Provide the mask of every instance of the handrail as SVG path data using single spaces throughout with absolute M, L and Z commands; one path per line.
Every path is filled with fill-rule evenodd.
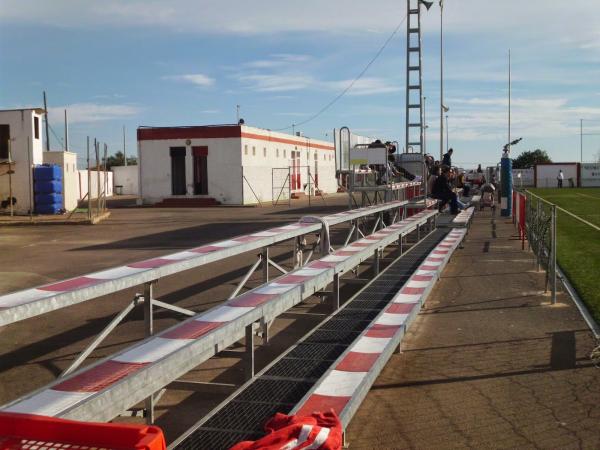
M 72 305 L 154 281 L 160 278 L 205 265 L 213 262 L 278 243 L 321 230 L 321 224 L 298 222 L 203 245 L 198 247 L 88 274 L 0 296 L 0 326 L 6 325 Z M 333 214 L 323 217 L 330 227 L 346 222 L 357 220 L 366 216 L 406 206 L 407 201 L 396 201 Z

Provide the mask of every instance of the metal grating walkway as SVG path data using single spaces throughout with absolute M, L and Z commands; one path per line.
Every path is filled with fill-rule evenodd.
M 236 393 L 217 411 L 207 420 L 202 420 L 172 446 L 179 450 L 216 450 L 227 449 L 241 441 L 258 439 L 264 435 L 263 423 L 277 412 L 287 414 L 303 397 L 333 363 L 370 323 L 373 318 L 387 305 L 433 248 L 444 238 L 449 230 L 435 230 L 399 259 L 392 263 L 377 277 L 356 294 L 334 315 L 311 331 L 302 341 L 293 347 L 266 368 L 241 390 Z

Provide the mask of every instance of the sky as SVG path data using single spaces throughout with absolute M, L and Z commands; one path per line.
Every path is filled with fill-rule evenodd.
M 347 125 L 355 133 L 404 142 L 406 39 L 406 0 L 329 0 L 325 1 L 157 0 L 0 0 L 0 109 L 42 105 L 42 91 L 48 92 L 52 149 L 62 148 L 63 110 L 69 111 L 69 147 L 84 156 L 86 135 L 107 143 L 110 154 L 122 149 L 122 130 L 125 125 L 128 154 L 136 150 L 136 127 L 235 123 L 237 104 L 247 125 L 291 132 L 291 125 L 308 119 L 343 91 L 370 61 L 397 26 L 402 25 L 384 51 L 352 89 L 319 117 L 295 129 L 315 139 L 332 140 L 332 129 Z M 508 139 L 508 50 L 512 55 L 512 138 L 523 137 L 512 153 L 542 148 L 556 161 L 580 161 L 580 118 L 583 122 L 583 160 L 590 161 L 600 158 L 600 2 L 593 0 L 444 0 L 444 103 L 448 106 L 449 142 L 454 151 L 453 163 L 466 167 L 496 164 Z M 440 8 L 437 0 L 429 12 L 423 9 L 423 63 L 427 129 L 427 151 L 438 156 L 440 131 Z

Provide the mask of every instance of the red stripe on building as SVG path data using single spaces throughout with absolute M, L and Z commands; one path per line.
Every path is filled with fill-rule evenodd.
M 334 150 L 334 146 L 317 144 L 312 142 L 308 139 L 303 141 L 299 140 L 289 139 L 270 136 L 261 135 L 253 133 L 242 132 L 241 137 L 260 140 L 264 141 L 281 143 L 283 144 L 298 145 L 309 148 L 314 148 L 326 150 Z
M 292 145 L 325 150 L 336 150 L 332 145 L 325 145 L 312 142 L 308 137 L 303 140 L 291 138 L 284 138 L 247 132 L 243 132 L 240 126 L 218 126 L 160 127 L 138 128 L 137 133 L 137 141 L 154 140 L 185 139 L 208 139 L 231 138 L 246 138 Z

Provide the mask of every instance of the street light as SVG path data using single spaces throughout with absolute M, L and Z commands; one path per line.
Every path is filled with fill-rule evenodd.
M 446 152 L 448 151 L 449 147 L 449 132 L 448 119 L 448 115 L 446 115 Z
M 443 80 L 443 0 L 439 0 L 440 12 L 440 162 L 443 158 L 443 148 L 444 126 L 444 93 L 443 89 L 444 85 Z

